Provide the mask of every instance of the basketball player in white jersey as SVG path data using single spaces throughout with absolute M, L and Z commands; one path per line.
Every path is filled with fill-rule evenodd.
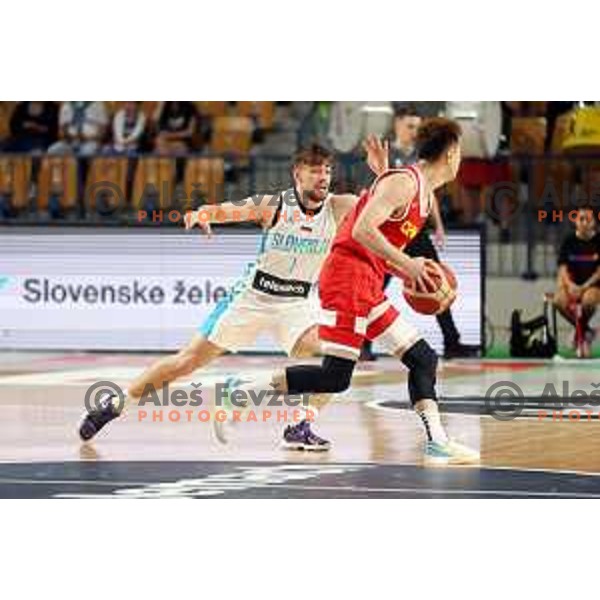
M 235 352 L 254 343 L 259 334 L 266 332 L 272 334 L 280 347 L 290 356 L 299 357 L 319 354 L 318 316 L 309 298 L 339 225 L 358 201 L 355 195 L 334 195 L 329 192 L 332 174 L 333 155 L 322 147 L 314 145 L 295 156 L 292 172 L 295 187 L 273 195 L 256 196 L 240 201 L 207 206 L 186 216 L 186 229 L 197 225 L 210 235 L 212 223 L 255 221 L 264 228 L 260 252 L 255 262 L 249 265 L 246 274 L 221 301 L 187 346 L 176 354 L 157 361 L 130 385 L 126 397 L 135 403 L 149 385 L 158 390 L 167 383 L 186 376 L 207 365 L 227 351 Z M 79 430 L 82 441 L 90 440 L 109 422 L 121 414 L 124 405 L 117 406 L 114 396 L 107 394 L 84 418 Z M 374 171 L 382 164 L 380 146 L 367 143 L 368 163 Z M 329 443 L 313 434 L 307 437 L 302 449 L 327 450 Z M 216 426 L 217 435 L 223 430 Z

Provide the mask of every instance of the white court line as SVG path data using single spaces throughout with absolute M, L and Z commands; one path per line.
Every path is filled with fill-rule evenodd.
M 382 406 L 378 403 L 385 402 L 385 400 L 375 400 L 366 403 L 365 406 L 375 410 L 397 414 L 407 413 L 414 414 L 414 410 L 411 408 L 394 408 Z M 483 417 L 488 418 L 493 418 L 492 415 L 485 415 L 466 413 L 455 412 L 451 413 L 440 410 L 440 414 L 443 416 L 456 416 L 479 419 Z
M 495 419 L 494 415 L 462 412 L 446 412 L 442 409 L 444 404 L 460 404 L 464 403 L 485 405 L 485 402 L 475 401 L 467 401 L 456 399 L 449 400 L 441 399 L 442 406 L 440 412 L 441 416 L 456 416 L 480 419 L 484 418 L 489 419 Z M 396 408 L 381 406 L 381 402 L 386 402 L 386 400 L 373 400 L 365 404 L 365 406 L 372 409 L 396 414 L 405 413 L 414 413 L 413 409 L 409 408 Z M 529 408 L 524 408 L 521 414 L 514 419 L 505 422 L 509 423 L 515 420 L 519 421 L 524 420 L 531 420 L 537 418 L 542 421 L 535 412 L 541 409 Z M 563 423 L 568 423 L 575 424 L 587 422 L 599 422 L 599 418 L 587 420 L 588 419 L 572 420 L 567 418 L 558 422 Z M 562 409 L 565 414 L 570 410 L 576 409 Z M 600 407 L 593 408 L 600 412 Z M 549 419 L 542 422 L 551 422 Z
M 141 372 L 141 369 L 117 367 L 111 368 L 104 367 L 102 368 L 58 371 L 54 371 L 6 376 L 0 378 L 0 386 L 28 385 L 29 386 L 47 386 L 51 385 L 70 386 L 79 386 L 102 380 L 127 380 L 134 377 Z
M 459 496 L 457 495 L 475 496 L 488 495 L 508 497 L 537 497 L 560 498 L 600 498 L 600 494 L 568 492 L 539 492 L 520 490 L 490 490 L 456 489 L 406 488 L 376 488 L 352 486 L 297 486 L 275 484 L 271 485 L 254 485 L 243 490 L 232 490 L 246 493 L 250 493 L 254 490 L 261 489 L 280 489 L 304 491 L 345 492 L 371 494 L 396 494 L 401 493 L 415 495 L 422 494 Z M 53 497 L 62 498 L 107 498 L 101 494 L 59 494 Z M 222 495 L 228 494 L 228 490 L 223 490 Z M 115 498 L 127 498 L 127 496 L 115 496 Z M 187 495 L 188 499 L 194 495 Z
M 56 371 L 40 373 L 32 373 L 0 377 L 0 386 L 28 385 L 33 386 L 46 386 L 50 385 L 71 386 L 80 386 L 104 380 L 117 381 L 129 381 L 136 377 L 143 371 L 144 367 L 120 367 L 103 367 L 91 369 Z M 238 372 L 234 368 L 220 370 L 212 369 L 202 370 L 197 372 L 194 377 L 187 382 L 177 382 L 172 385 L 180 386 L 190 385 L 192 381 L 206 381 L 210 383 L 221 382 L 223 378 Z M 263 369 L 249 369 L 244 371 L 244 376 L 253 377 L 267 373 L 272 372 L 272 369 L 267 368 Z
M 480 465 L 480 469 L 493 470 L 503 470 L 523 472 L 528 472 L 552 474 L 571 475 L 595 477 L 600 477 L 600 472 L 593 472 L 574 470 L 547 469 L 537 468 L 502 466 L 488 466 Z
M 511 497 L 523 497 L 527 496 L 557 498 L 600 498 L 600 493 L 554 492 L 548 492 L 521 490 L 467 489 L 408 488 L 406 487 L 386 488 L 351 486 L 320 486 L 273 484 L 258 484 L 242 489 L 232 486 L 231 490 L 227 490 L 225 485 L 221 482 L 214 482 L 214 486 L 205 488 L 208 492 L 211 487 L 222 490 L 222 496 L 230 491 L 249 492 L 256 489 L 280 489 L 306 491 L 340 492 L 393 494 L 397 493 L 443 495 L 463 495 L 472 496 L 489 495 Z M 23 484 L 32 485 L 47 485 L 104 486 L 120 488 L 125 487 L 150 487 L 160 485 L 158 483 L 123 481 L 115 482 L 103 480 L 61 480 L 17 479 L 0 478 L 0 484 L 5 483 L 15 485 Z M 107 498 L 104 494 L 59 494 L 54 497 L 69 498 Z M 116 494 L 114 498 L 126 498 Z
M 57 385 L 66 386 L 79 386 L 102 380 L 121 381 L 128 381 L 138 376 L 146 367 L 142 366 L 104 366 L 91 368 L 62 370 L 12 375 L 0 377 L 0 386 L 26 385 L 37 386 Z M 213 366 L 198 370 L 190 381 L 206 380 L 213 383 L 219 381 L 224 377 L 239 373 L 239 369 Z M 243 369 L 242 376 L 254 378 L 273 372 L 273 368 L 269 367 L 261 368 L 254 367 Z M 375 375 L 380 375 L 383 371 L 374 372 L 358 372 L 353 376 L 355 381 L 370 379 Z M 379 384 L 380 385 L 395 385 L 393 384 Z

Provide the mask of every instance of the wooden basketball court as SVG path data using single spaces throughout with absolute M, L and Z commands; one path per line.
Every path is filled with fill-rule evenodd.
M 443 363 L 440 373 L 440 389 L 447 428 L 452 436 L 482 451 L 480 467 L 426 469 L 421 466 L 423 440 L 420 425 L 408 406 L 404 373 L 391 357 L 360 366 L 350 391 L 335 398 L 322 412 L 315 429 L 334 444 L 330 453 L 313 454 L 284 451 L 279 446 L 283 424 L 272 418 L 250 422 L 237 424 L 226 447 L 216 440 L 210 423 L 200 421 L 199 410 L 212 410 L 210 390 L 227 376 L 267 372 L 285 360 L 268 356 L 227 357 L 174 388 L 191 389 L 191 383 L 202 383 L 204 404 L 187 416 L 174 417 L 173 407 L 152 407 L 130 407 L 126 416 L 113 423 L 90 444 L 81 444 L 76 433 L 88 387 L 99 381 L 111 381 L 123 387 L 155 357 L 149 355 L 3 353 L 0 368 L 0 497 L 481 497 L 600 497 L 600 405 L 567 406 L 541 417 L 538 398 L 549 383 L 563 395 L 565 380 L 573 391 L 593 392 L 598 365 L 593 361 L 461 361 Z M 490 415 L 484 396 L 491 385 L 506 381 L 521 386 L 525 397 L 521 414 L 513 420 L 499 420 Z

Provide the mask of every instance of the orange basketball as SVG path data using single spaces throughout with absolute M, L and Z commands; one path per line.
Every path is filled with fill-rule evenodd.
M 452 269 L 445 264 L 427 260 L 425 268 L 428 275 L 434 285 L 433 289 L 424 289 L 419 286 L 415 286 L 415 282 L 405 282 L 403 294 L 407 303 L 417 312 L 422 314 L 433 315 L 443 312 L 449 308 L 456 298 L 456 291 L 458 286 L 456 277 Z

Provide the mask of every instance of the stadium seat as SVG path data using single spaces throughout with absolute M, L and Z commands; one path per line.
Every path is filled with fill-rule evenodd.
M 600 204 L 600 165 L 596 157 L 590 157 L 578 156 L 574 158 L 574 164 L 579 173 L 579 180 L 582 186 L 578 188 L 579 194 L 575 197 L 581 202 L 586 201 L 590 202 L 597 212 Z M 575 203 L 572 203 L 571 209 L 575 207 Z
M 553 129 L 550 147 L 551 154 L 558 156 L 548 158 L 533 167 L 534 171 L 535 193 L 539 196 L 539 200 L 536 204 L 537 208 L 548 210 L 566 208 L 568 204 L 568 198 L 572 191 L 574 172 L 573 164 L 559 156 L 563 153 L 563 142 L 569 131 L 572 113 L 567 113 L 558 117 Z M 540 132 L 535 135 L 541 135 L 541 125 Z
M 2 156 L 0 159 L 0 196 L 8 199 L 11 207 L 18 211 L 22 210 L 28 203 L 29 195 L 29 189 L 31 174 L 31 158 L 27 157 L 7 156 Z
M 559 158 L 557 159 L 549 159 L 543 163 L 543 174 L 539 176 L 543 177 L 543 188 L 541 194 L 542 199 L 546 201 L 546 206 L 542 206 L 541 201 L 539 208 L 550 208 L 549 203 L 553 203 L 552 209 L 568 208 L 569 198 L 573 191 L 574 175 L 573 165 L 565 160 Z M 540 183 L 538 187 L 542 187 Z
M 150 121 L 154 120 L 158 106 L 161 103 L 158 101 L 142 101 L 142 109 L 147 120 Z
M 563 144 L 563 150 L 569 154 L 588 155 L 593 155 L 597 156 L 600 152 L 600 107 L 592 106 L 586 106 L 575 109 L 570 113 L 571 117 L 569 121 L 568 127 Z
M 511 131 L 510 142 L 512 179 L 516 183 L 526 182 L 529 190 L 529 205 L 532 210 L 542 207 L 546 184 L 546 176 L 547 168 L 543 161 L 537 159 L 529 160 L 535 157 L 539 157 L 544 154 L 547 125 L 546 119 L 542 117 L 513 117 L 511 124 Z
M 78 195 L 77 160 L 71 156 L 47 156 L 42 159 L 38 182 L 38 208 L 55 212 L 59 209 L 63 210 L 71 210 L 77 203 Z
M 542 117 L 546 115 L 548 102 L 544 101 L 508 101 L 505 103 L 510 108 L 514 117 Z
M 124 157 L 111 157 L 95 157 L 91 162 L 87 178 L 84 201 L 86 205 L 86 210 L 91 213 L 99 212 L 103 213 L 121 211 L 127 208 L 127 185 L 128 159 Z
M 563 152 L 563 145 L 566 138 L 569 134 L 572 126 L 572 122 L 574 113 L 573 111 L 560 115 L 557 119 L 552 133 L 551 146 L 551 151 L 555 154 L 559 154 Z
M 172 158 L 159 157 L 144 157 L 139 160 L 135 173 L 133 191 L 133 209 L 161 209 L 168 208 L 171 203 L 175 177 L 175 162 Z
M 251 117 L 256 117 L 260 128 L 267 130 L 272 128 L 274 117 L 274 109 L 275 103 L 271 101 L 270 102 L 264 101 L 259 102 L 247 101 L 237 101 L 238 112 L 240 116 Z
M 141 101 L 142 107 L 143 112 L 147 119 L 151 121 L 154 117 L 159 101 Z M 105 104 L 109 113 L 111 117 L 122 107 L 125 101 L 105 101 Z
M 228 102 L 224 101 L 195 101 L 194 104 L 199 112 L 203 115 L 209 117 L 220 117 L 225 116 L 228 112 Z
M 0 140 L 6 140 L 10 135 L 10 120 L 15 107 L 18 102 L 10 101 L 2 101 L 0 104 Z
M 120 108 L 123 103 L 123 101 L 104 101 L 107 111 L 111 119 L 114 115 Z
M 185 197 L 189 200 L 189 205 L 184 208 L 195 208 L 201 204 L 222 202 L 223 198 L 224 170 L 224 161 L 220 158 L 192 158 L 187 161 L 184 180 Z
M 512 155 L 540 155 L 544 153 L 547 123 L 545 118 L 541 117 L 516 117 L 512 119 L 511 126 L 510 148 Z
M 211 143 L 211 151 L 218 154 L 232 154 L 242 157 L 248 156 L 252 145 L 253 121 L 248 117 L 219 117 L 214 119 Z

